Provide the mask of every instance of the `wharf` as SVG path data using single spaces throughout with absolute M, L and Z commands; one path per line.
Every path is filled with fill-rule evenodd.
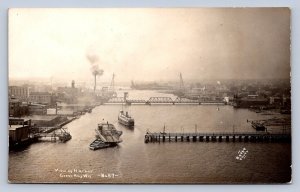
M 31 137 L 36 139 L 43 138 L 50 138 L 51 141 L 56 141 L 57 139 L 62 142 L 65 142 L 71 139 L 72 137 L 66 128 L 62 127 L 65 125 L 71 122 L 77 118 L 71 118 L 66 121 L 61 123 L 56 126 L 52 127 L 43 127 L 39 126 L 37 127 L 34 126 L 30 128 L 31 136 Z
M 201 133 L 195 133 L 197 132 L 189 133 L 164 133 L 166 132 L 153 133 L 147 132 L 145 135 L 144 142 L 146 143 L 165 142 L 204 142 L 202 141 L 210 142 L 208 141 L 216 142 L 214 141 L 222 142 L 224 138 L 225 142 L 236 142 L 234 141 L 243 142 L 291 142 L 291 134 L 285 133 L 280 133 L 258 132 L 223 132 Z
M 62 142 L 65 142 L 71 139 L 72 137 L 68 131 L 65 128 L 61 128 L 57 130 L 51 132 L 47 131 L 44 130 L 44 131 L 37 132 L 33 134 L 32 135 L 33 138 L 50 138 L 50 140 L 55 142 L 57 139 Z

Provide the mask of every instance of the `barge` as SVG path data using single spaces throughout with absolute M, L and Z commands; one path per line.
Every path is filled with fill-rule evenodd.
M 117 145 L 117 144 L 122 142 L 122 139 L 120 138 L 122 134 L 122 131 L 118 131 L 113 124 L 109 124 L 108 122 L 106 123 L 104 123 L 98 124 L 98 126 L 95 131 L 96 131 L 96 136 L 95 134 L 96 139 L 90 144 L 89 148 L 92 150 L 100 149 L 109 147 Z

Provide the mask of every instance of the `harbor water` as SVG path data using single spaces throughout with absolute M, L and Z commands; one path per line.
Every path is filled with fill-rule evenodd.
M 219 142 L 176 142 L 144 143 L 145 132 L 162 132 L 165 124 L 165 132 L 251 132 L 255 131 L 247 120 L 253 120 L 269 118 L 277 115 L 264 115 L 245 109 L 237 109 L 227 105 L 179 105 L 164 104 L 123 106 L 124 110 L 129 112 L 135 119 L 135 128 L 128 128 L 118 124 L 117 118 L 122 106 L 117 104 L 101 105 L 93 109 L 92 113 L 87 113 L 66 126 L 72 136 L 71 140 L 65 143 L 44 141 L 32 144 L 22 151 L 13 151 L 9 153 L 9 181 L 20 183 L 279 183 L 285 183 L 291 181 L 291 143 L 283 143 Z M 122 142 L 118 146 L 94 151 L 89 149 L 89 145 L 95 138 L 95 127 L 102 121 L 114 124 L 117 129 L 123 131 Z M 151 96 L 174 96 L 153 91 L 129 91 L 129 98 L 147 99 Z M 248 151 L 242 160 L 237 158 L 241 151 Z M 278 129 L 269 131 L 282 131 Z

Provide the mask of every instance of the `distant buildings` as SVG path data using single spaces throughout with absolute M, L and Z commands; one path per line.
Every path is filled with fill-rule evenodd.
M 269 100 L 270 99 L 266 98 L 256 95 L 249 95 L 246 97 L 241 97 L 243 98 L 235 97 L 234 100 L 234 107 L 241 108 L 249 108 L 265 106 L 269 104 Z
M 52 104 L 52 94 L 47 92 L 31 92 L 29 95 L 29 102 L 36 103 L 45 104 L 49 105 Z
M 20 107 L 21 103 L 18 99 L 12 98 L 10 98 L 9 101 L 9 116 L 20 116 L 18 113 L 18 111 Z
M 72 80 L 71 87 L 58 87 L 57 90 L 57 97 L 58 101 L 69 103 L 76 103 L 79 95 L 81 91 L 80 89 L 75 87 L 75 82 L 76 81 Z
M 11 117 L 15 116 L 13 117 L 19 117 L 28 115 L 29 113 L 28 107 L 26 101 L 25 103 L 20 101 L 19 99 L 13 98 L 9 98 L 9 104 L 8 102 L 9 106 L 8 105 L 9 109 L 9 116 Z
M 18 99 L 22 101 L 26 101 L 28 99 L 29 95 L 29 88 L 26 86 L 9 86 L 9 95 L 10 97 Z
M 9 86 L 9 116 L 12 117 L 17 117 L 26 116 L 30 114 L 46 114 L 46 110 L 48 105 L 53 105 L 54 100 L 52 94 L 48 92 L 30 92 L 28 86 Z
M 47 113 L 47 106 L 42 104 L 38 104 L 33 103 L 29 104 L 28 103 L 28 108 L 29 114 L 34 115 L 46 115 Z

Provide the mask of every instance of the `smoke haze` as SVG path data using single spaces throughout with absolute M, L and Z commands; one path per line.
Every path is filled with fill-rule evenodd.
M 9 9 L 9 78 L 53 77 L 55 79 L 75 79 L 87 81 L 93 81 L 93 75 L 102 75 L 101 80 L 110 81 L 113 73 L 118 75 L 117 81 L 131 81 L 178 80 L 178 74 L 182 72 L 184 79 L 249 79 L 272 78 L 289 78 L 290 72 L 290 10 L 286 8 L 215 8 L 137 9 Z

